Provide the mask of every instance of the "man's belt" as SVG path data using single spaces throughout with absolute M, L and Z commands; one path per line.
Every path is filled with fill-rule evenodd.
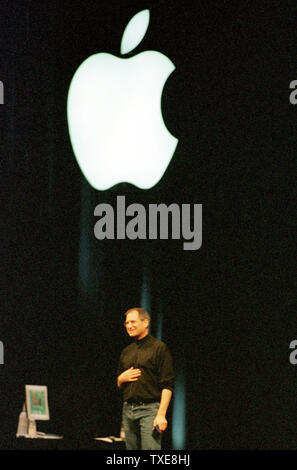
M 157 402 L 159 400 L 153 399 L 139 399 L 137 400 L 131 398 L 123 402 L 125 403 L 124 404 L 142 405 L 153 403 Z

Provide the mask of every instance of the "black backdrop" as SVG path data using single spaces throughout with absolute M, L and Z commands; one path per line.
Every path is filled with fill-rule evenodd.
M 172 351 L 186 409 L 186 449 L 289 449 L 296 448 L 296 368 L 289 363 L 289 345 L 296 335 L 295 280 L 296 276 L 294 167 L 296 150 L 296 108 L 289 103 L 289 83 L 296 78 L 296 2 L 157 1 L 14 1 L 1 1 L 0 30 L 0 78 L 4 84 L 5 102 L 0 108 L 1 130 L 1 155 L 3 163 L 4 291 L 0 336 L 5 348 L 5 364 L 1 366 L 0 414 L 2 448 L 13 448 L 18 416 L 23 401 L 25 383 L 47 384 L 49 388 L 51 421 L 37 426 L 43 430 L 62 433 L 69 438 L 69 448 L 75 448 L 95 435 L 119 434 L 121 400 L 115 386 L 116 369 L 120 350 L 128 343 L 122 324 L 124 310 L 139 304 L 145 293 L 152 317 L 152 333 L 162 326 L 162 337 Z M 90 187 L 80 172 L 71 149 L 66 120 L 66 97 L 71 78 L 79 64 L 91 54 L 103 51 L 118 55 L 122 33 L 130 18 L 143 8 L 151 8 L 151 18 L 148 32 L 135 52 L 150 49 L 163 51 L 177 67 L 164 88 L 162 108 L 167 128 L 180 140 L 176 152 L 165 175 L 156 187 L 144 192 L 129 184 L 120 184 L 108 191 L 99 192 Z M 101 202 L 115 203 L 117 194 L 126 195 L 127 202 L 198 203 L 203 204 L 203 245 L 199 251 L 183 251 L 180 241 L 97 241 L 93 234 L 95 205 Z M 169 430 L 165 445 L 172 446 Z

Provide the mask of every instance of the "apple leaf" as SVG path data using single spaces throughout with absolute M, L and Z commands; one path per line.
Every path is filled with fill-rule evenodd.
M 122 37 L 121 46 L 121 54 L 126 54 L 136 48 L 142 40 L 146 33 L 149 23 L 150 17 L 150 13 L 148 9 L 146 9 L 141 11 L 134 15 L 127 25 L 125 29 Z

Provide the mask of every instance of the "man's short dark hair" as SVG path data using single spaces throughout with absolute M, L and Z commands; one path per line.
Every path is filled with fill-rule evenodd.
M 147 311 L 143 308 L 135 307 L 137 308 L 132 308 L 125 312 L 125 316 L 127 317 L 128 313 L 131 313 L 133 311 L 137 311 L 141 320 L 145 320 L 147 319 L 150 324 L 150 316 Z

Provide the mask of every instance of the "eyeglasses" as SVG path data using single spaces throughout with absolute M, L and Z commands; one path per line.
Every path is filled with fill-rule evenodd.
M 145 321 L 143 320 L 139 319 L 141 320 L 135 320 L 125 321 L 123 325 L 125 326 L 123 327 L 127 327 L 129 324 L 134 325 L 142 321 Z

